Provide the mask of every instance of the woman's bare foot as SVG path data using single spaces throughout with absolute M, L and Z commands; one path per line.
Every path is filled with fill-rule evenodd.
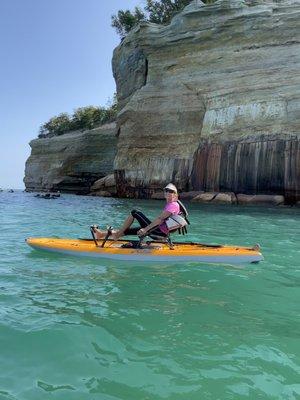
M 103 239 L 105 238 L 107 234 L 107 230 L 105 230 L 105 231 L 98 228 L 93 228 L 93 231 L 95 235 L 96 239 Z M 111 238 L 113 240 L 118 240 L 122 235 L 123 237 L 123 232 L 120 230 L 112 230 L 111 233 L 112 234 L 108 237 Z
M 124 232 L 120 230 L 113 230 L 111 236 L 110 236 L 113 240 L 117 240 L 124 235 Z
M 94 236 L 95 234 L 96 239 L 104 239 L 107 233 L 107 231 L 103 231 L 98 228 L 93 228 Z

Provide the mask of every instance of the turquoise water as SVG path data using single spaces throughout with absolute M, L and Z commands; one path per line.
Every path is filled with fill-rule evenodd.
M 97 399 L 155 400 L 164 399 L 180 400 L 275 399 L 300 399 L 299 375 L 300 369 L 299 356 L 300 264 L 299 233 L 300 211 L 294 208 L 260 208 L 189 205 L 192 223 L 188 239 L 214 243 L 249 245 L 259 242 L 266 260 L 256 265 L 236 266 L 195 264 L 123 263 L 119 261 L 81 259 L 31 250 L 24 242 L 25 237 L 36 236 L 88 237 L 88 225 L 93 223 L 118 225 L 133 207 L 138 207 L 152 217 L 160 211 L 162 203 L 158 201 L 139 201 L 82 197 L 66 195 L 57 200 L 37 199 L 31 193 L 0 193 L 0 367 L 0 400 Z

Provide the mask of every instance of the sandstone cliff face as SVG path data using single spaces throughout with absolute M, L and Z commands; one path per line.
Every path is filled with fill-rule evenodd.
M 285 194 L 291 203 L 300 197 L 300 0 L 264 1 L 220 0 L 212 5 L 204 5 L 200 0 L 195 0 L 172 20 L 171 24 L 166 26 L 144 23 L 131 32 L 114 52 L 113 67 L 121 109 L 118 118 L 118 144 L 115 165 L 118 195 L 147 197 L 157 188 L 172 180 L 183 190 L 225 191 L 239 193 Z
M 87 131 L 81 132 L 73 132 L 62 135 L 49 138 L 31 140 L 30 145 L 32 149 L 31 154 L 26 163 L 24 182 L 27 190 L 31 191 L 52 190 L 60 190 L 66 192 L 79 193 L 83 194 L 89 192 L 91 186 L 96 180 L 105 176 L 113 171 L 113 162 L 116 150 L 116 125 L 113 123 Z

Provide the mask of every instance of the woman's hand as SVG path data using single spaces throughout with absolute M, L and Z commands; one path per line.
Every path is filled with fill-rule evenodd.
M 137 233 L 138 236 L 142 236 L 146 235 L 146 231 L 147 232 L 145 228 L 141 228 Z

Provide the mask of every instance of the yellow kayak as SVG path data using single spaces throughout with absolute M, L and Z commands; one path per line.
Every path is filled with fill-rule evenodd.
M 187 262 L 224 263 L 230 264 L 235 263 L 257 263 L 263 259 L 259 246 L 247 247 L 220 245 L 210 245 L 198 243 L 181 243 L 175 242 L 172 250 L 167 243 L 159 242 L 154 242 L 143 244 L 141 248 L 130 247 L 133 242 L 126 240 L 120 240 L 116 241 L 110 240 L 106 242 L 105 247 L 101 247 L 101 240 L 97 247 L 93 240 L 85 239 L 34 238 L 28 238 L 26 241 L 28 245 L 37 250 L 43 250 L 70 255 L 106 258 L 131 261 L 149 261 L 178 262 L 182 261 Z

